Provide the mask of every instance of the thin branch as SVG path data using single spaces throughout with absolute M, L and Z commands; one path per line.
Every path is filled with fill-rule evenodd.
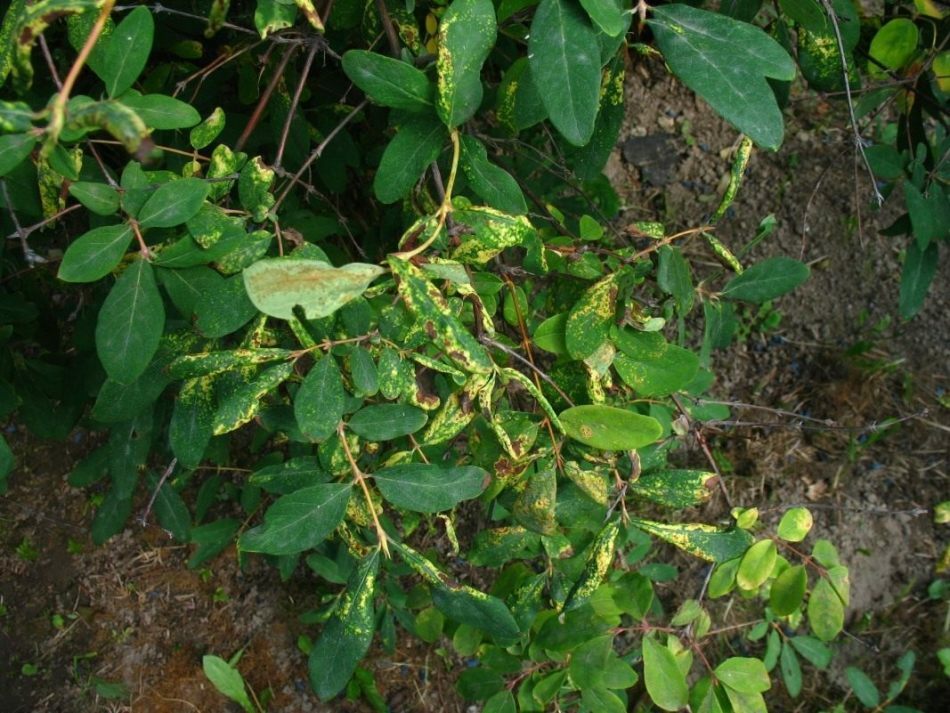
M 391 558 L 388 546 L 388 538 L 378 518 L 377 512 L 363 474 L 353 456 L 346 439 L 345 426 L 341 421 L 337 428 L 337 433 L 346 457 L 350 465 L 354 480 L 358 483 L 362 490 L 375 527 L 380 548 L 387 558 Z
M 391 19 L 386 5 L 385 0 L 375 0 L 376 9 L 384 28 L 388 43 L 391 55 L 397 58 L 400 54 L 400 45 L 399 38 Z
M 279 64 L 259 100 L 248 122 L 237 141 L 234 148 L 236 152 L 242 150 L 250 136 L 256 128 L 264 111 L 269 103 L 272 94 L 283 75 L 284 71 L 298 45 L 292 44 L 284 53 Z
M 552 378 L 530 361 L 509 347 L 486 336 L 482 335 L 478 340 L 487 346 L 498 349 L 504 352 L 532 370 L 536 374 L 550 384 L 567 403 L 571 406 L 575 405 L 568 395 L 564 392 Z
M 293 118 L 298 106 L 300 99 L 311 69 L 312 64 L 319 47 L 315 44 L 311 49 L 307 56 L 305 64 L 300 76 L 283 128 L 276 157 L 274 163 L 274 168 L 278 168 L 281 164 Z
M 139 524 L 144 528 L 147 524 L 148 518 L 154 504 L 161 489 L 174 470 L 177 464 L 177 458 L 173 458 L 163 473 L 158 483 L 153 491 L 145 509 L 143 513 L 138 520 Z

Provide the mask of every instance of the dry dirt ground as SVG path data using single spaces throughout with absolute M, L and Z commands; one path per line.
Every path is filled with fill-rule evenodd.
M 939 711 L 950 695 L 933 653 L 946 643 L 947 602 L 928 599 L 927 591 L 950 530 L 933 525 L 933 506 L 948 497 L 948 411 L 937 401 L 948 387 L 950 282 L 945 260 L 923 313 L 907 325 L 895 320 L 901 241 L 876 234 L 895 214 L 888 205 L 880 216 L 870 209 L 866 179 L 857 174 L 840 106 L 805 98 L 794 104 L 786 142 L 778 154 L 756 153 L 743 189 L 719 234 L 728 245 L 740 246 L 752 237 L 761 218 L 774 213 L 778 228 L 756 253 L 800 256 L 813 267 L 812 280 L 778 305 L 783 317 L 777 329 L 763 331 L 760 317 L 746 315 L 746 337 L 716 357 L 716 398 L 757 407 L 734 407 L 733 417 L 749 426 L 722 426 L 707 431 L 726 471 L 726 485 L 735 504 L 759 506 L 767 523 L 775 523 L 782 507 L 801 502 L 815 509 L 817 535 L 834 541 L 851 570 L 853 597 L 846 636 L 833 671 L 824 674 L 806 668 L 806 689 L 796 702 L 785 698 L 776 683 L 772 710 L 815 711 L 846 698 L 841 669 L 849 664 L 861 665 L 880 684 L 893 676 L 895 658 L 910 648 L 919 659 L 906 699 L 926 711 Z M 186 569 L 188 549 L 172 544 L 159 528 L 134 526 L 103 548 L 93 548 L 88 535 L 89 495 L 66 485 L 73 462 L 100 436 L 80 429 L 66 445 L 36 442 L 11 423 L 6 426 L 19 458 L 8 495 L 0 501 L 0 706 L 6 713 L 103 711 L 172 712 L 233 710 L 201 674 L 201 655 L 246 649 L 240 667 L 255 691 L 272 691 L 271 711 L 365 711 L 361 705 L 342 701 L 322 707 L 308 691 L 305 657 L 296 649 L 297 636 L 316 631 L 297 617 L 315 604 L 315 582 L 304 578 L 282 585 L 275 571 L 255 561 L 242 572 L 227 552 L 197 572 Z M 662 149 L 658 165 L 648 166 L 637 147 L 614 153 L 608 172 L 626 204 L 622 220 L 662 219 L 671 231 L 701 224 L 720 192 L 735 134 L 688 92 L 647 65 L 628 78 L 629 115 L 622 138 L 655 137 Z M 374 647 L 367 662 L 391 711 L 465 711 L 452 686 L 463 662 L 404 638 L 391 654 Z M 777 411 L 831 420 L 821 426 Z M 720 516 L 724 504 L 713 502 L 706 518 Z M 684 454 L 695 466 L 703 463 L 699 450 Z M 700 244 L 685 249 L 708 262 Z M 882 432 L 886 418 L 900 422 Z M 741 607 L 723 615 L 741 617 Z

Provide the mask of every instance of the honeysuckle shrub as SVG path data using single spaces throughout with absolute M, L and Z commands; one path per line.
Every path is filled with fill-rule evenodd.
M 946 136 L 940 119 L 946 91 L 943 11 L 928 2 L 888 6 L 888 17 L 861 18 L 848 0 L 825 6 L 812 0 L 724 3 L 721 7 L 590 0 L 461 0 L 419 3 L 380 0 L 116 3 L 111 0 L 12 0 L 0 30 L 0 172 L 6 234 L 0 304 L 0 409 L 43 437 L 64 438 L 79 421 L 109 434 L 71 473 L 70 482 L 93 491 L 92 538 L 101 545 L 138 519 L 155 519 L 175 540 L 195 546 L 188 566 L 200 567 L 227 548 L 272 562 L 286 579 L 309 569 L 321 584 L 308 649 L 310 681 L 317 696 L 358 695 L 368 678 L 353 675 L 375 638 L 391 650 L 401 628 L 430 642 L 444 636 L 458 654 L 478 663 L 458 676 L 460 694 L 492 711 L 623 711 L 636 699 L 663 710 L 759 711 L 778 672 L 789 696 L 799 696 L 805 670 L 827 668 L 848 605 L 848 573 L 830 542 L 812 537 L 810 512 L 791 507 L 778 522 L 760 523 L 753 502 L 714 522 L 701 505 L 723 486 L 701 424 L 728 417 L 729 408 L 706 398 L 714 381 L 714 350 L 728 345 L 737 327 L 736 306 L 773 301 L 808 279 L 809 267 L 787 256 L 749 263 L 745 251 L 770 233 L 769 221 L 743 244 L 728 246 L 715 236 L 754 152 L 781 146 L 784 103 L 797 76 L 820 91 L 858 90 L 866 80 L 883 86 L 850 99 L 857 134 L 872 111 L 880 143 L 862 149 L 885 194 L 900 186 L 909 212 L 892 230 L 910 234 L 899 306 L 906 317 L 920 309 L 946 234 Z M 621 200 L 602 173 L 626 113 L 623 87 L 629 68 L 652 54 L 736 129 L 727 189 L 703 225 L 616 224 Z M 666 547 L 666 542 L 707 563 L 705 581 L 684 581 L 673 609 L 654 586 L 677 576 Z M 748 600 L 752 619 L 727 626 L 713 621 L 706 603 L 726 595 Z M 745 655 L 713 658 L 724 635 L 745 638 Z M 697 437 L 708 461 L 684 464 L 682 445 Z M 13 466 L 7 442 L 0 440 L 0 474 Z M 474 567 L 484 588 L 460 581 Z M 694 264 L 682 249 L 715 259 Z

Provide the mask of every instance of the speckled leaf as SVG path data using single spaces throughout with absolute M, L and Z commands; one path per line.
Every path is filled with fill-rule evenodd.
M 243 278 L 237 275 L 224 279 L 214 271 L 209 271 L 203 293 L 197 297 L 194 307 L 197 328 L 205 337 L 214 338 L 226 336 L 238 330 L 256 315 L 257 311 L 247 295 Z
M 294 0 L 296 5 L 313 29 L 320 33 L 324 33 L 324 24 L 314 5 L 313 0 Z
M 283 319 L 290 319 L 293 315 L 293 307 L 300 305 L 309 319 L 316 319 L 330 315 L 344 305 L 362 294 L 373 280 L 384 271 L 379 266 L 361 263 L 351 263 L 338 268 L 317 260 L 286 258 L 259 260 L 243 271 L 244 280 L 248 295 L 256 307 L 265 314 Z
M 189 141 L 194 149 L 199 150 L 207 147 L 218 137 L 225 126 L 226 120 L 225 114 L 221 107 L 216 107 L 213 112 L 196 126 L 192 128 L 189 134 Z
M 342 67 L 347 76 L 374 102 L 381 105 L 412 112 L 431 112 L 433 106 L 434 88 L 424 73 L 409 63 L 377 53 L 363 50 L 350 50 L 343 55 Z
M 115 214 L 119 207 L 119 195 L 115 189 L 104 183 L 78 181 L 71 183 L 68 192 L 90 211 L 98 215 L 107 216 Z
M 567 434 L 572 438 L 586 445 L 603 450 L 632 450 L 651 444 L 662 436 L 662 428 L 658 421 L 650 417 L 640 415 L 624 409 L 603 405 L 585 405 L 568 408 L 558 416 Z
M 471 118 L 481 103 L 483 92 L 480 73 L 483 64 L 494 46 L 497 30 L 495 11 L 492 0 L 453 0 L 439 22 L 438 48 L 436 64 L 438 75 L 438 93 L 436 111 L 447 127 L 454 128 Z
M 432 588 L 433 603 L 445 616 L 458 622 L 483 630 L 493 636 L 499 644 L 511 643 L 519 637 L 520 630 L 509 609 L 500 599 L 478 591 L 470 587 L 452 582 L 430 561 L 404 543 L 391 542 L 407 565 L 423 578 Z
M 722 529 L 702 524 L 665 524 L 633 517 L 629 520 L 631 525 L 668 542 L 702 559 L 713 562 L 723 562 L 743 555 L 752 543 L 752 537 L 746 531 L 739 529 Z
M 609 330 L 614 321 L 619 288 L 618 282 L 622 273 L 618 271 L 602 279 L 586 290 L 581 298 L 570 311 L 565 327 L 566 346 L 571 358 L 582 360 L 594 354 L 608 338 Z
M 773 299 L 793 290 L 808 279 L 810 271 L 807 265 L 795 259 L 778 256 L 757 263 L 732 279 L 725 287 L 721 295 L 727 299 L 759 303 Z
M 105 276 L 117 266 L 126 252 L 133 238 L 132 228 L 123 222 L 122 224 L 95 228 L 75 239 L 68 247 L 61 262 L 58 274 L 59 279 L 68 282 L 93 282 Z M 116 208 L 119 201 L 116 196 Z
M 156 284 L 151 264 L 139 258 L 128 266 L 116 281 L 105 300 L 99 313 L 96 329 L 96 345 L 100 360 L 109 376 L 120 383 L 129 383 L 141 374 L 149 364 L 157 349 L 164 329 L 165 315 L 162 299 Z
M 244 383 L 226 396 L 220 404 L 215 414 L 212 431 L 214 435 L 221 435 L 233 431 L 252 420 L 259 412 L 263 405 L 262 400 L 264 396 L 275 389 L 293 373 L 293 363 L 282 363 L 264 370 L 249 382 Z
M 696 470 L 665 470 L 651 472 L 640 476 L 636 481 L 630 483 L 629 488 L 637 496 L 668 507 L 680 509 L 695 505 L 709 498 L 716 481 L 715 473 Z
M 244 348 L 239 349 L 189 354 L 176 358 L 168 367 L 168 374 L 175 379 L 184 379 L 209 375 L 253 365 L 261 364 L 273 361 L 289 359 L 294 354 L 291 350 L 275 348 L 249 349 Z
M 691 351 L 667 342 L 659 332 L 638 332 L 626 329 L 619 332 L 613 343 L 622 351 L 614 358 L 613 365 L 620 377 L 641 397 L 654 397 L 665 396 L 683 389 L 695 376 L 699 367 L 699 358 Z
M 455 221 L 469 229 L 460 233 L 460 244 L 452 253 L 452 259 L 465 263 L 483 264 L 497 255 L 506 248 L 525 245 L 527 241 L 536 235 L 536 231 L 526 217 L 510 215 L 483 205 L 456 209 L 452 214 Z
M 374 193 L 382 203 L 393 203 L 407 196 L 427 167 L 437 159 L 447 138 L 445 126 L 435 118 L 427 115 L 409 117 L 398 126 L 396 134 L 386 147 L 373 182 Z
M 195 178 L 184 178 L 163 184 L 149 197 L 138 213 L 138 220 L 142 228 L 166 228 L 181 225 L 194 216 L 201 208 L 210 191 L 209 185 L 205 181 Z
M 381 394 L 388 399 L 394 399 L 407 394 L 415 387 L 415 369 L 410 361 L 402 359 L 396 350 L 388 347 L 381 350 L 378 368 L 379 389 Z
M 518 496 L 512 508 L 512 513 L 515 520 L 528 529 L 543 535 L 554 535 L 557 531 L 555 511 L 557 492 L 556 475 L 553 469 L 543 469 L 528 476 L 527 484 Z
M 191 469 L 195 468 L 200 464 L 212 436 L 215 412 L 214 403 L 213 380 L 209 378 L 191 378 L 183 384 L 175 400 L 168 433 L 170 448 L 183 467 Z
M 489 160 L 485 146 L 473 136 L 465 135 L 461 137 L 462 151 L 460 161 L 461 168 L 473 192 L 493 208 L 515 215 L 522 215 L 528 211 L 524 196 L 519 185 L 512 175 Z
M 832 641 L 842 630 L 844 623 L 844 605 L 835 590 L 827 579 L 821 578 L 813 589 L 809 597 L 807 611 L 810 628 L 817 638 L 825 642 Z
M 477 533 L 472 547 L 469 551 L 468 559 L 472 565 L 487 567 L 500 567 L 507 562 L 513 559 L 529 557 L 531 552 L 539 549 L 540 537 L 536 534 L 532 533 L 520 526 L 510 526 L 482 530 Z
M 341 375 L 335 358 L 331 355 L 326 355 L 317 361 L 308 373 L 294 397 L 294 411 L 298 426 L 305 435 L 314 440 L 322 440 L 334 433 L 343 415 L 345 404 L 345 395 Z
M 614 558 L 616 542 L 620 527 L 618 521 L 611 521 L 604 526 L 591 543 L 587 560 L 581 575 L 570 591 L 565 601 L 562 611 L 566 612 L 578 608 L 587 602 L 602 582 Z
M 376 404 L 366 406 L 355 412 L 347 423 L 348 428 L 362 438 L 373 441 L 387 441 L 416 432 L 426 424 L 427 416 L 424 411 L 411 405 L 399 404 Z
M 650 697 L 656 706 L 667 711 L 676 711 L 684 707 L 688 701 L 688 688 L 685 674 L 680 668 L 673 653 L 666 647 L 655 641 L 652 636 L 644 636 L 643 644 L 644 682 Z
M 134 9 L 118 24 L 110 35 L 103 49 L 103 58 L 100 69 L 107 93 L 111 98 L 120 95 L 132 86 L 144 68 L 151 51 L 154 34 L 154 22 L 148 8 L 140 6 Z
M 319 697 L 326 701 L 337 695 L 346 685 L 371 643 L 375 629 L 374 595 L 379 564 L 379 549 L 375 549 L 361 560 L 350 576 L 347 586 L 332 615 L 325 625 L 320 637 L 314 645 L 309 655 L 309 673 L 311 685 Z
M 564 474 L 586 495 L 599 504 L 606 506 L 608 502 L 612 481 L 604 469 L 600 468 L 593 468 L 587 469 L 583 468 L 575 461 L 567 461 L 564 465 Z
M 245 163 L 240 173 L 238 181 L 239 198 L 242 206 L 251 213 L 253 220 L 257 222 L 264 222 L 268 212 L 275 202 L 275 198 L 270 191 L 275 175 L 273 170 L 266 167 L 260 157 L 255 157 Z
M 652 8 L 652 19 L 648 21 L 664 58 L 675 75 L 710 104 L 718 113 L 761 146 L 776 150 L 783 140 L 784 121 L 767 78 L 789 81 L 795 78 L 795 63 L 780 44 L 758 27 L 723 15 L 678 3 Z
M 391 256 L 388 261 L 398 279 L 398 291 L 411 313 L 422 322 L 422 328 L 431 341 L 444 352 L 453 362 L 466 371 L 477 374 L 491 373 L 494 365 L 487 351 L 453 314 L 444 296 L 427 278 L 422 271 L 407 261 Z
M 444 467 L 434 464 L 405 464 L 383 469 L 373 474 L 373 479 L 384 498 L 395 506 L 414 512 L 432 513 L 448 510 L 460 502 L 478 497 L 491 481 L 490 475 L 483 469 L 475 466 Z
M 264 523 L 246 532 L 240 539 L 238 545 L 240 550 L 277 555 L 295 554 L 313 548 L 325 539 L 343 520 L 352 490 L 351 483 L 325 483 L 304 488 L 279 498 L 268 508 L 264 518 Z
M 580 7 L 568 0 L 541 0 L 531 24 L 528 54 L 531 76 L 552 123 L 568 142 L 577 146 L 584 146 L 592 136 L 598 111 L 601 82 L 601 65 L 596 32 Z

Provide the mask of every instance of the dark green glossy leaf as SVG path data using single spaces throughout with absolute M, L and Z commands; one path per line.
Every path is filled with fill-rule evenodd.
M 760 303 L 776 298 L 791 291 L 807 280 L 810 274 L 808 266 L 797 260 L 785 257 L 773 257 L 757 263 L 732 279 L 723 290 L 722 296 L 728 299 Z
M 424 426 L 428 420 L 425 412 L 417 407 L 403 404 L 378 404 L 363 407 L 353 415 L 347 423 L 348 428 L 362 438 L 373 441 L 387 441 L 416 432 Z
M 658 421 L 650 417 L 640 415 L 624 409 L 602 405 L 584 405 L 570 408 L 560 413 L 559 417 L 566 433 L 572 438 L 586 445 L 603 450 L 623 451 L 637 449 L 657 441 L 662 436 L 662 428 Z
M 130 94 L 121 98 L 121 103 L 134 110 L 149 128 L 161 130 L 167 130 L 187 128 L 194 126 L 200 122 L 200 115 L 191 105 L 177 99 L 159 94 L 136 95 Z
M 185 178 L 161 184 L 138 212 L 138 221 L 143 228 L 159 227 L 164 228 L 182 225 L 199 211 L 210 190 L 206 182 L 196 178 Z
M 132 228 L 127 224 L 123 224 L 95 228 L 83 234 L 71 243 L 64 254 L 57 276 L 62 280 L 68 282 L 93 282 L 105 276 L 117 266 L 128 249 L 133 239 Z M 116 196 L 116 208 L 119 201 Z M 114 196 L 115 191 L 109 189 Z
M 97 510 L 90 528 L 90 533 L 94 543 L 99 546 L 121 531 L 131 514 L 133 505 L 131 496 L 120 496 L 113 487 L 108 493 Z
M 454 128 L 471 118 L 481 103 L 483 92 L 480 73 L 483 64 L 495 43 L 497 28 L 494 5 L 490 0 L 454 0 L 439 22 L 438 48 L 436 63 L 438 75 L 438 92 L 436 111 L 447 127 Z
M 922 307 L 937 270 L 939 254 L 937 243 L 932 243 L 924 250 L 919 249 L 917 242 L 912 242 L 907 247 L 905 259 L 901 274 L 900 295 L 900 313 L 902 318 L 909 319 L 917 314 Z
M 137 7 L 124 18 L 110 35 L 103 51 L 103 61 L 101 65 L 101 75 L 105 84 L 107 93 L 111 97 L 119 96 L 132 86 L 141 73 L 145 66 L 151 51 L 154 33 L 154 21 L 147 7 Z
M 329 483 L 310 486 L 281 497 L 270 506 L 265 514 L 264 523 L 246 532 L 239 540 L 239 548 L 244 551 L 281 555 L 292 554 L 308 550 L 322 542 L 342 521 L 352 491 L 350 483 Z
M 594 24 L 609 36 L 615 37 L 625 30 L 624 11 L 620 3 L 616 0 L 580 0 L 580 3 Z
M 524 196 L 519 185 L 512 175 L 489 160 L 485 146 L 472 136 L 465 135 L 461 137 L 462 149 L 460 164 L 463 172 L 472 190 L 490 206 L 501 211 L 515 215 L 520 215 L 528 212 Z
M 435 464 L 406 464 L 383 469 L 373 474 L 373 480 L 385 499 L 398 507 L 411 511 L 428 513 L 449 510 L 461 501 L 475 498 L 482 493 L 491 480 L 489 474 L 481 468 L 474 466 L 443 467 Z
M 37 142 L 37 138 L 27 134 L 8 134 L 0 137 L 0 176 L 5 176 L 29 156 Z
M 192 543 L 197 546 L 192 556 L 188 561 L 187 566 L 191 569 L 195 569 L 216 556 L 231 544 L 234 535 L 241 525 L 240 521 L 230 518 L 223 518 L 201 526 L 192 528 L 190 534 Z
M 101 183 L 80 181 L 69 184 L 69 193 L 90 211 L 98 215 L 107 216 L 117 213 L 119 208 L 119 196 L 116 190 L 107 184 Z
M 345 396 L 340 370 L 333 355 L 326 355 L 316 362 L 307 375 L 294 397 L 294 412 L 299 428 L 306 436 L 315 440 L 322 440 L 334 433 L 343 416 L 345 405 Z
M 386 147 L 373 182 L 374 193 L 382 203 L 393 203 L 408 195 L 427 167 L 437 159 L 447 138 L 445 126 L 435 118 L 427 116 L 419 116 L 407 119 L 397 127 L 396 134 Z
M 430 112 L 433 107 L 434 88 L 424 73 L 406 62 L 380 54 L 363 50 L 350 50 L 343 55 L 342 67 L 347 76 L 374 102 L 381 105 L 413 112 Z
M 196 300 L 194 307 L 197 328 L 205 336 L 211 338 L 223 337 L 236 331 L 253 318 L 257 311 L 247 296 L 243 277 L 238 274 L 225 279 L 213 271 L 207 278 L 204 291 Z

